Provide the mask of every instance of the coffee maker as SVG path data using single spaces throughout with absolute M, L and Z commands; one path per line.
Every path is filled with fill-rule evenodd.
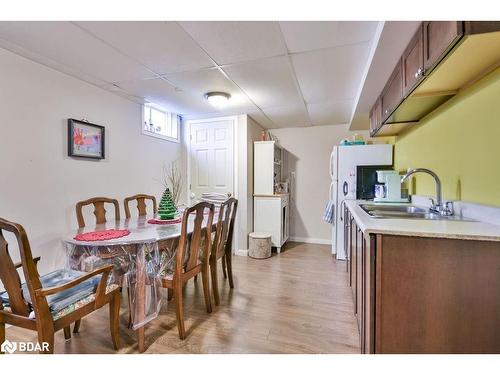
M 392 170 L 377 170 L 377 184 L 375 184 L 375 195 L 374 202 L 398 203 L 402 203 L 409 202 L 408 193 L 406 189 L 402 189 L 401 184 L 401 176 L 396 171 Z

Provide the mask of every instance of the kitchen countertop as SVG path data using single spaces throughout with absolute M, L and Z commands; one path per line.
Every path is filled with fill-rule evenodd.
M 346 200 L 345 203 L 360 228 L 365 235 L 372 234 L 382 234 L 423 237 L 429 237 L 472 240 L 500 241 L 500 226 L 488 223 L 477 221 L 428 220 L 424 219 L 409 219 L 375 218 L 368 215 L 359 205 L 362 204 L 374 204 L 370 201 L 362 201 Z

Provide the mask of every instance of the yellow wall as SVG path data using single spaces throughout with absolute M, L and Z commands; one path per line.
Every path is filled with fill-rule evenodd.
M 397 138 L 395 149 L 395 168 L 403 173 L 409 168 L 425 167 L 435 171 L 441 178 L 444 198 L 500 206 L 500 67 L 479 82 L 459 94 L 422 120 L 417 126 Z M 435 185 L 432 177 L 418 174 L 411 187 L 411 192 L 421 195 L 435 195 Z

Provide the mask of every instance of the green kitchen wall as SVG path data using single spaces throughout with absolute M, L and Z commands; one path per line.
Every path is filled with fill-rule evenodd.
M 423 167 L 435 171 L 441 179 L 443 188 L 443 198 L 451 200 L 458 200 L 500 206 L 500 68 L 497 69 L 472 86 L 461 92 L 442 106 L 427 116 L 416 126 L 397 138 L 395 145 L 395 169 L 404 172 L 409 168 Z M 435 196 L 435 182 L 429 175 L 417 174 L 410 186 L 410 194 Z

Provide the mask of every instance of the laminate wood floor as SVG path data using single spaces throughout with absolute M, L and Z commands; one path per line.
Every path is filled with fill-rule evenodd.
M 295 243 L 288 243 L 280 254 L 265 260 L 256 260 L 246 257 L 233 256 L 233 269 L 235 280 L 235 287 L 232 291 L 220 272 L 221 305 L 214 308 L 213 314 L 206 314 L 201 278 L 196 283 L 191 280 L 185 288 L 185 310 L 187 337 L 183 342 L 178 338 L 174 303 L 163 302 L 160 316 L 146 326 L 146 353 L 359 353 L 359 337 L 356 320 L 353 314 L 353 303 L 344 262 L 337 261 L 330 255 L 330 246 Z M 78 334 L 72 334 L 72 339 L 65 342 L 62 330 L 56 333 L 55 353 L 114 353 L 108 327 L 108 308 L 103 308 L 84 319 Z M 118 353 L 137 353 L 136 333 L 126 327 L 127 311 L 123 297 L 121 316 L 121 348 Z M 36 341 L 36 332 L 10 326 L 5 335 L 11 341 Z

